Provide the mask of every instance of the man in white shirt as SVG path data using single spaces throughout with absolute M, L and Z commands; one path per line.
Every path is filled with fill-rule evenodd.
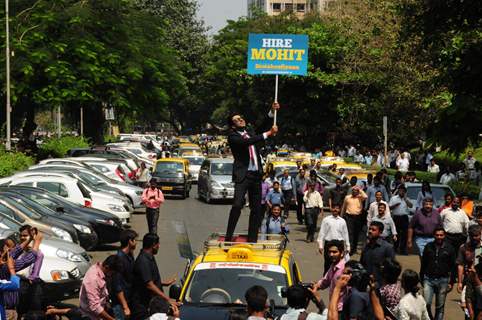
M 389 202 L 389 208 L 391 212 L 392 219 L 394 220 L 395 225 L 398 232 L 398 238 L 394 245 L 394 250 L 400 249 L 400 254 L 404 255 L 408 254 L 406 245 L 407 241 L 408 230 L 409 222 L 409 209 L 414 206 L 406 196 L 406 188 L 404 185 L 400 185 L 398 189 L 398 194 L 392 197 Z
M 399 158 L 396 163 L 398 170 L 402 172 L 406 172 L 409 170 L 409 166 L 410 162 L 405 153 L 401 153 Z
M 440 183 L 446 185 L 450 184 L 452 182 L 456 181 L 456 177 L 454 173 L 450 172 L 450 170 L 448 167 L 445 172 L 444 172 L 440 178 Z
M 383 200 L 383 194 L 380 190 L 375 193 L 375 201 L 374 201 L 369 205 L 367 215 L 367 226 L 369 226 L 373 218 L 374 217 L 378 215 L 378 207 L 380 203 L 384 203 L 386 207 L 385 214 L 387 217 L 391 217 L 390 210 L 390 209 L 387 202 Z
M 453 248 L 457 249 L 465 242 L 467 238 L 467 234 L 470 222 L 466 214 L 460 207 L 460 199 L 457 195 L 456 197 L 454 197 L 452 202 L 451 207 L 445 209 L 441 211 L 440 215 L 442 222 L 443 227 L 446 232 L 446 238 L 447 242 L 451 244 Z
M 430 161 L 430 164 L 428 165 L 427 172 L 434 173 L 439 173 L 440 171 L 440 166 L 435 163 L 435 159 L 433 157 Z
M 307 236 L 306 238 L 307 242 L 314 242 L 314 235 L 316 230 L 317 224 L 318 216 L 321 211 L 323 207 L 323 201 L 321 196 L 319 192 L 315 190 L 315 183 L 309 181 L 308 186 L 308 190 L 304 194 L 303 200 L 305 204 L 305 220 L 307 228 Z
M 331 264 L 331 260 L 328 253 L 324 248 L 327 241 L 334 240 L 340 240 L 344 241 L 345 248 L 345 252 L 350 252 L 350 244 L 347 225 L 345 220 L 340 217 L 340 204 L 333 204 L 331 210 L 332 215 L 324 218 L 322 222 L 317 240 L 319 245 L 319 252 L 324 255 L 324 275 L 327 272 Z
M 287 302 L 289 307 L 286 312 L 286 313 L 281 316 L 280 320 L 296 320 L 300 319 L 313 320 L 327 320 L 327 310 L 324 305 L 317 291 L 312 289 L 304 288 L 301 284 L 296 284 L 289 287 L 287 291 Z M 319 313 L 307 313 L 306 310 L 310 301 L 311 296 L 314 296 L 317 302 L 317 306 L 319 310 Z
M 377 221 L 381 222 L 384 226 L 383 231 L 380 237 L 386 241 L 390 243 L 394 243 L 397 239 L 397 233 L 395 224 L 392 218 L 391 217 L 386 215 L 386 211 L 387 205 L 384 203 L 379 203 L 378 206 L 378 213 L 377 215 L 373 217 L 372 221 Z

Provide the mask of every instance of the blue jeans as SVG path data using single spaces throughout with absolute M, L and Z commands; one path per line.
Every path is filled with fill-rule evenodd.
M 424 297 L 426 302 L 429 315 L 431 319 L 438 320 L 444 320 L 444 307 L 448 288 L 449 278 L 434 278 L 424 277 L 423 286 Z M 435 317 L 432 316 L 432 312 L 431 308 L 433 296 L 435 293 Z
M 125 320 L 125 318 L 122 305 L 116 305 L 112 307 L 113 315 L 114 313 L 114 318 L 117 320 Z
M 420 257 L 423 256 L 423 252 L 426 245 L 430 242 L 434 241 L 434 238 L 432 237 L 424 237 L 416 236 L 415 238 L 415 242 L 418 248 Z

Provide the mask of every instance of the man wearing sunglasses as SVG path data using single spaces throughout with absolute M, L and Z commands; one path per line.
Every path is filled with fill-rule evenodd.
M 265 141 L 268 137 L 276 135 L 278 131 L 277 126 L 273 125 L 270 130 L 260 134 L 256 134 L 254 130 L 246 126 L 246 122 L 242 116 L 238 113 L 233 113 L 228 118 L 228 124 L 230 128 L 228 135 L 228 142 L 234 158 L 233 171 L 233 181 L 235 184 L 234 199 L 231 211 L 230 212 L 225 241 L 232 241 L 233 234 L 241 213 L 246 193 L 248 193 L 250 206 L 250 210 L 248 234 L 248 242 L 257 242 L 258 231 L 262 217 L 261 216 L 261 183 L 263 171 L 261 159 L 259 151 Z M 274 111 L 279 109 L 279 103 L 273 103 L 270 117 Z

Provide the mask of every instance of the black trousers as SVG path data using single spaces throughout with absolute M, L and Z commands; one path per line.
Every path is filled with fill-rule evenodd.
M 357 249 L 358 241 L 363 225 L 363 215 L 361 214 L 357 215 L 353 215 L 346 213 L 344 217 L 346 221 L 349 235 L 350 245 L 351 250 L 350 255 L 352 255 L 357 252 Z
M 463 233 L 448 233 L 447 232 L 446 237 L 447 242 L 451 244 L 452 246 L 456 251 L 457 252 L 461 245 L 465 243 L 467 238 Z
M 406 248 L 407 238 L 408 232 L 409 220 L 407 215 L 392 215 L 397 231 L 398 235 L 397 236 L 397 240 L 394 244 L 394 248 L 395 250 L 399 249 L 400 254 L 407 254 L 407 246 Z
M 294 195 L 293 190 L 282 190 L 284 201 L 284 214 L 283 214 L 286 218 L 290 215 L 289 214 L 290 207 L 293 201 Z
M 320 212 L 319 208 L 306 208 L 305 211 L 305 219 L 307 230 L 307 240 L 312 240 L 314 239 L 314 235 L 316 231 L 317 224 L 319 212 Z
M 248 242 L 257 242 L 258 232 L 262 218 L 261 213 L 261 175 L 256 172 L 252 172 L 248 171 L 245 179 L 241 182 L 235 183 L 234 198 L 228 221 L 226 236 L 226 241 L 231 241 L 233 234 L 241 213 L 241 211 L 244 205 L 245 194 L 248 193 L 250 210 L 248 234 Z
M 159 208 L 154 209 L 152 208 L 146 208 L 146 216 L 149 233 L 153 233 L 157 234 L 157 226 L 159 218 Z
M 304 194 L 297 193 L 297 213 L 296 211 L 297 216 L 297 220 L 300 224 L 301 223 L 303 222 L 303 212 L 304 202 L 303 200 Z

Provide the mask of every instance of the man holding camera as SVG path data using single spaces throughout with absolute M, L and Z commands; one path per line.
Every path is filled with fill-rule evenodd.
M 285 314 L 281 316 L 280 320 L 327 320 L 327 311 L 322 300 L 318 293 L 316 289 L 309 287 L 305 287 L 299 283 L 288 288 L 287 293 L 287 300 L 289 308 Z M 307 313 L 306 310 L 310 301 L 314 301 L 319 310 L 319 313 Z

